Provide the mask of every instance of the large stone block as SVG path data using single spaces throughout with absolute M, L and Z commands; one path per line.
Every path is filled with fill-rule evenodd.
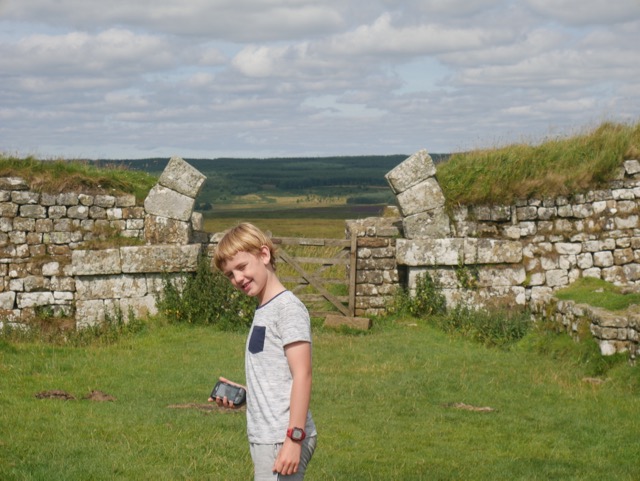
M 440 238 L 449 236 L 451 233 L 451 225 L 450 220 L 443 206 L 435 209 L 428 211 L 408 216 L 403 219 L 403 229 L 405 237 L 410 239 L 429 238 Z
M 500 265 L 496 266 L 489 266 L 479 269 L 478 274 L 478 285 L 484 287 L 508 287 L 521 285 L 526 279 L 526 273 L 524 267 L 521 265 L 510 266 L 504 265 Z
M 76 323 L 77 328 L 84 328 L 104 322 L 105 318 L 105 305 L 103 300 L 100 299 L 96 300 L 76 300 L 76 313 L 75 315 Z
M 458 265 L 459 261 L 464 255 L 464 239 L 398 239 L 396 242 L 396 260 L 398 264 L 410 266 L 435 266 L 439 265 L 443 266 L 447 265 L 452 266 Z
M 145 277 L 132 275 L 119 275 L 115 276 L 84 276 L 77 279 L 76 284 L 77 300 L 105 299 L 116 299 L 132 297 L 142 297 L 147 295 L 148 291 Z
M 629 323 L 628 317 L 626 313 L 621 314 L 596 307 L 590 307 L 587 313 L 589 318 L 593 324 L 603 327 L 622 328 L 628 327 Z
M 172 157 L 162 174 L 158 182 L 161 185 L 191 198 L 196 198 L 206 178 L 203 174 L 179 157 Z
M 161 245 L 121 247 L 121 253 L 123 273 L 152 273 L 196 271 L 198 259 L 201 247 L 198 243 L 189 245 Z
M 72 272 L 76 275 L 93 275 L 120 274 L 122 271 L 120 253 L 120 249 L 104 249 L 102 250 L 74 250 L 71 255 L 72 265 Z
M 161 216 L 149 215 L 144 219 L 144 237 L 148 244 L 189 244 L 193 230 L 191 223 Z
M 385 175 L 386 179 L 393 191 L 397 194 L 403 192 L 414 185 L 435 175 L 436 169 L 430 156 L 426 150 L 421 150 L 408 158 Z
M 419 277 L 423 277 L 427 275 L 443 289 L 456 289 L 460 287 L 460 285 L 454 270 L 450 268 L 438 269 L 418 267 L 411 267 L 407 269 L 407 284 L 412 294 L 414 294 Z
M 45 306 L 51 305 L 55 303 L 54 297 L 52 292 L 36 292 L 24 293 L 22 292 L 17 294 L 17 307 L 21 309 L 32 307 Z
M 160 185 L 157 185 L 152 188 L 144 202 L 144 206 L 147 214 L 155 215 L 183 221 L 189 221 L 192 215 L 195 199 L 189 196 L 180 193 L 176 191 Z
M 445 238 L 443 239 L 397 239 L 396 244 L 396 259 L 399 265 L 420 266 L 453 266 L 461 264 L 512 264 L 521 262 L 524 253 L 521 242 L 496 239 L 475 239 Z
M 120 300 L 120 306 L 121 314 L 125 323 L 129 318 L 130 314 L 137 319 L 143 319 L 151 315 L 156 315 L 158 311 L 155 298 L 153 295 L 147 295 L 140 298 L 124 298 Z
M 480 264 L 513 263 L 521 262 L 523 255 L 523 248 L 521 243 L 517 241 L 513 241 L 496 239 L 477 239 L 477 254 L 476 263 Z M 465 262 L 470 260 L 466 257 Z
M 397 195 L 397 200 L 403 216 L 407 216 L 443 207 L 445 203 L 445 198 L 440 186 L 435 178 L 431 177 L 422 181 Z

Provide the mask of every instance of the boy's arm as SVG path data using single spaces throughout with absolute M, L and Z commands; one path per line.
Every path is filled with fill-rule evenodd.
M 312 378 L 311 346 L 310 342 L 300 341 L 285 346 L 285 353 L 293 379 L 290 401 L 290 411 L 289 428 L 297 427 L 304 429 L 306 424 L 307 415 L 309 408 L 311 394 Z M 282 448 L 279 453 L 273 467 L 274 471 L 284 475 L 289 475 L 297 472 L 301 453 L 301 443 L 294 441 L 287 437 Z

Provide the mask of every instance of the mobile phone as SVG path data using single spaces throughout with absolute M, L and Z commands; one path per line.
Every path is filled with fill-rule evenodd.
M 244 388 L 227 383 L 223 381 L 219 380 L 215 385 L 213 389 L 211 394 L 211 398 L 215 399 L 217 397 L 221 398 L 227 397 L 228 401 L 233 403 L 235 407 L 243 405 L 246 401 L 246 392 Z

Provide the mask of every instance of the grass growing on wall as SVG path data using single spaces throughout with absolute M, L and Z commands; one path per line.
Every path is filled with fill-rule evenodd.
M 32 158 L 18 158 L 0 154 L 0 177 L 19 177 L 25 180 L 33 190 L 47 193 L 76 192 L 116 195 L 127 193 L 134 194 L 138 202 L 143 201 L 151 188 L 157 181 L 157 177 L 144 172 L 106 165 L 101 167 L 90 163 L 77 160 L 57 160 L 45 161 Z
M 495 204 L 510 204 L 517 199 L 552 197 L 579 192 L 604 185 L 616 175 L 624 160 L 640 158 L 640 123 L 630 125 L 611 123 L 604 123 L 592 131 L 566 139 L 552 139 L 538 145 L 516 144 L 500 148 L 482 150 L 452 155 L 448 161 L 438 165 L 436 176 L 450 205 Z

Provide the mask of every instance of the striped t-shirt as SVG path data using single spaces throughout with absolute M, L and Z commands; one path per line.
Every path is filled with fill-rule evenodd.
M 284 291 L 263 305 L 257 308 L 246 344 L 245 363 L 247 386 L 247 431 L 250 444 L 272 444 L 284 442 L 288 428 L 292 377 L 284 350 L 285 346 L 294 342 L 303 341 L 311 343 L 311 332 L 309 314 L 303 303 L 291 291 Z M 305 429 L 308 436 L 316 435 L 316 429 L 310 412 L 308 412 Z

